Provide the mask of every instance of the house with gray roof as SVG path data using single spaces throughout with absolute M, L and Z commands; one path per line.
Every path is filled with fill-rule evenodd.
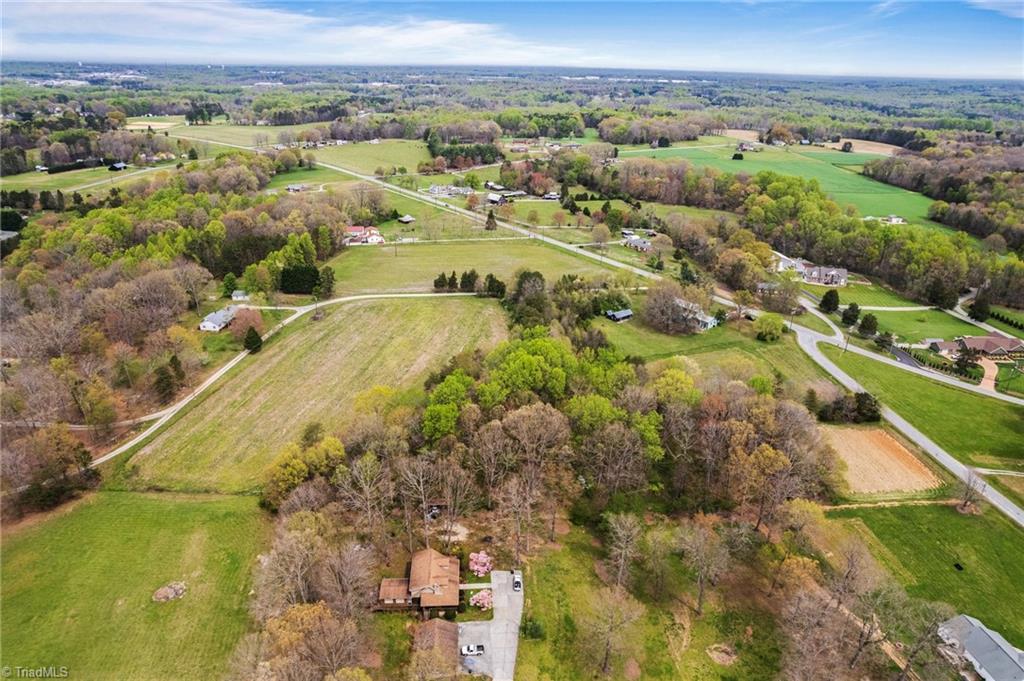
M 946 643 L 945 653 L 958 663 L 970 662 L 978 676 L 986 681 L 1024 681 L 1024 652 L 1014 647 L 999 633 L 986 627 L 981 621 L 967 615 L 961 614 L 941 624 L 938 629 L 938 635 Z
M 200 323 L 198 328 L 202 331 L 211 332 L 218 332 L 224 329 L 234 318 L 238 307 L 232 305 L 206 315 Z

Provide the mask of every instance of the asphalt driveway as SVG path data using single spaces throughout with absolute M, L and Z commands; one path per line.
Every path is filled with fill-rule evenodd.
M 492 571 L 491 576 L 491 587 L 493 594 L 493 620 L 459 624 L 459 646 L 482 643 L 486 649 L 484 655 L 463 658 L 463 664 L 470 673 L 490 676 L 497 681 L 513 681 L 520 625 L 524 606 L 524 592 L 515 592 L 512 588 L 512 571 Z

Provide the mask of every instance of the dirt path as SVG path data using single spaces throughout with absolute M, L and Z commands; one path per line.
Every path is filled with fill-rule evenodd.
M 900 500 L 869 502 L 856 502 L 826 506 L 823 508 L 827 511 L 836 510 L 871 508 L 882 508 L 904 506 L 927 506 L 931 505 L 954 506 L 960 503 L 955 499 L 926 499 L 922 500 Z

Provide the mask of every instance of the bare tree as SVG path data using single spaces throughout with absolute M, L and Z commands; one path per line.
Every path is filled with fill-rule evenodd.
M 664 594 L 667 578 L 671 569 L 670 557 L 679 547 L 679 534 L 674 528 L 662 527 L 656 527 L 647 531 L 643 539 L 643 565 L 645 572 L 650 578 L 650 582 L 654 595 L 660 597 Z
M 613 569 L 615 586 L 622 587 L 626 585 L 629 575 L 630 566 L 639 553 L 641 539 L 643 535 L 643 526 L 639 518 L 633 514 L 623 513 L 610 514 L 606 517 L 609 539 L 609 560 Z
M 472 506 L 476 498 L 476 490 L 472 478 L 457 461 L 449 458 L 438 463 L 437 477 L 440 498 L 444 505 L 443 516 L 443 543 L 446 550 L 450 547 L 456 523 Z
M 594 647 L 596 655 L 593 659 L 600 659 L 599 669 L 602 673 L 607 674 L 611 671 L 613 657 L 621 646 L 626 632 L 643 614 L 643 606 L 621 588 L 612 587 L 602 589 L 592 601 L 591 609 L 582 623 L 585 633 L 584 640 Z
M 277 616 L 290 606 L 308 602 L 314 592 L 314 569 L 322 548 L 322 540 L 311 531 L 291 532 L 282 529 L 276 535 L 272 549 L 257 573 L 255 589 L 257 595 L 253 605 L 254 614 L 262 620 Z
M 521 477 L 514 475 L 506 480 L 502 485 L 496 497 L 498 510 L 504 526 L 512 540 L 514 561 L 515 565 L 520 565 L 525 535 L 531 531 L 528 521 L 530 517 L 530 510 L 536 500 L 530 496 L 529 487 L 524 483 Z
M 905 681 L 917 666 L 928 667 L 937 662 L 942 664 L 936 653 L 936 645 L 939 641 L 937 633 L 940 624 L 954 616 L 955 612 L 948 604 L 923 601 L 911 601 L 908 606 L 901 609 L 902 615 L 901 628 L 912 637 L 912 642 L 904 650 L 905 661 L 894 681 Z M 929 674 L 927 678 L 932 678 L 935 674 Z
M 697 603 L 695 610 L 698 615 L 702 615 L 706 587 L 709 582 L 714 582 L 725 570 L 729 561 L 728 547 L 718 533 L 709 518 L 698 514 L 681 532 L 681 544 L 685 561 L 696 576 L 698 589 Z
M 340 548 L 327 550 L 317 565 L 314 577 L 316 593 L 338 617 L 357 619 L 367 613 L 375 601 L 375 589 L 376 585 L 373 562 L 367 550 L 352 542 L 346 542 Z
M 973 468 L 968 470 L 967 478 L 961 481 L 960 486 L 960 502 L 957 508 L 962 512 L 969 510 L 974 507 L 981 497 L 981 493 L 985 484 Z
M 403 500 L 403 505 L 408 504 L 407 508 L 418 511 L 419 518 L 422 526 L 424 545 L 429 548 L 429 521 L 428 517 L 431 499 L 435 493 L 437 482 L 436 470 L 434 462 L 424 455 L 400 459 L 397 466 L 398 486 L 398 491 Z
M 345 507 L 359 513 L 366 532 L 377 541 L 385 516 L 390 508 L 394 492 L 390 472 L 387 466 L 371 453 L 366 453 L 358 459 L 348 468 L 339 467 L 334 481 L 337 486 L 342 503 Z
M 511 443 L 500 421 L 494 420 L 481 427 L 476 433 L 470 453 L 471 464 L 480 476 L 486 496 L 486 503 L 489 508 L 493 505 L 493 496 L 513 465 L 513 458 L 511 454 Z
M 178 282 L 189 298 L 192 308 L 198 309 L 200 304 L 203 290 L 213 277 L 207 269 L 192 261 L 183 261 L 174 268 L 174 274 Z
M 585 441 L 582 448 L 582 454 L 596 481 L 609 495 L 619 492 L 639 489 L 646 482 L 647 462 L 642 443 L 638 435 L 622 423 L 616 422 L 606 426 Z

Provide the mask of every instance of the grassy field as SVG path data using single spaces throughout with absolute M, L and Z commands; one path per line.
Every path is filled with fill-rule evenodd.
M 70 678 L 160 680 L 222 677 L 231 651 L 249 625 L 248 603 L 252 568 L 267 535 L 268 525 L 254 498 L 99 492 L 72 506 L 62 507 L 55 516 L 5 535 L 2 568 L 4 595 L 0 634 L 3 638 L 2 661 L 3 666 L 68 666 Z M 171 581 L 185 581 L 188 590 L 182 599 L 164 604 L 151 601 L 152 592 Z
M 221 121 L 207 125 L 177 126 L 166 129 L 171 137 L 177 136 L 248 147 L 255 145 L 255 136 L 260 135 L 267 136 L 269 145 L 275 145 L 278 141 L 278 135 L 282 132 L 289 132 L 296 135 L 303 130 L 324 125 L 325 124 L 312 123 L 287 126 L 251 126 L 231 124 Z
M 628 151 L 621 154 L 622 158 L 650 157 L 659 158 L 682 158 L 700 166 L 709 166 L 730 172 L 742 172 L 752 175 L 766 170 L 818 180 L 822 188 L 841 205 L 853 204 L 863 216 L 900 215 L 913 224 L 948 233 L 953 231 L 926 218 L 932 200 L 922 195 L 878 182 L 845 168 L 846 162 L 863 160 L 869 154 L 845 154 L 841 152 L 805 152 L 767 147 L 758 153 L 747 152 L 743 161 L 731 160 L 734 149 L 729 146 L 718 148 L 697 148 L 675 147 L 664 149 Z
M 985 467 L 1010 467 L 1024 470 L 1024 408 L 933 381 L 851 353 L 843 354 L 839 348 L 822 344 L 822 352 L 878 398 L 951 454 L 967 464 Z
M 999 631 L 1015 646 L 1024 646 L 1024 610 L 1021 606 L 1021 586 L 1024 582 L 1024 563 L 1019 559 L 1024 551 L 1024 533 L 1008 519 L 991 509 L 978 516 L 960 514 L 951 506 L 902 506 L 886 508 L 863 508 L 831 512 L 828 516 L 842 519 L 863 532 L 873 535 L 884 549 L 877 557 L 889 568 L 913 596 L 950 603 L 960 612 L 980 618 L 987 625 Z M 953 566 L 959 562 L 964 569 L 960 572 Z
M 307 191 L 316 191 L 321 184 L 330 185 L 355 181 L 360 181 L 355 176 L 328 168 L 320 167 L 316 167 L 312 169 L 300 168 L 289 172 L 279 173 L 272 178 L 266 188 L 270 190 L 281 190 L 292 184 L 307 184 Z
M 382 140 L 379 144 L 359 143 L 320 148 L 314 151 L 317 161 L 333 164 L 365 174 L 372 174 L 379 167 L 404 167 L 409 171 L 415 171 L 418 162 L 430 160 L 425 143 L 419 141 L 397 140 Z
M 399 245 L 396 251 L 389 247 L 355 247 L 347 249 L 331 261 L 336 273 L 337 283 L 335 289 L 337 295 L 368 292 L 427 291 L 432 289 L 432 282 L 439 272 L 455 270 L 458 274 L 465 270 L 476 269 L 481 276 L 491 272 L 511 286 L 514 273 L 520 269 L 540 270 L 551 284 L 563 274 L 580 274 L 590 276 L 601 274 L 613 275 L 613 271 L 592 260 L 575 256 L 535 240 L 511 240 L 490 244 L 482 242 Z
M 920 304 L 902 297 L 898 294 L 880 285 L 863 285 L 857 284 L 838 288 L 840 304 L 845 306 L 851 303 L 856 303 L 860 306 L 906 307 Z M 800 288 L 820 299 L 831 287 L 803 283 Z
M 547 226 L 554 225 L 553 215 L 560 210 L 565 216 L 566 224 L 573 223 L 573 216 L 561 206 L 559 202 L 554 200 L 518 200 L 513 203 L 516 217 L 525 223 L 530 211 L 536 211 L 539 218 L 538 224 Z M 605 201 L 597 200 L 592 200 L 576 202 L 581 211 L 587 207 L 592 213 L 601 209 Z M 610 202 L 611 207 L 627 212 L 631 210 L 626 203 L 618 199 Z
M 426 373 L 462 349 L 495 344 L 505 333 L 505 319 L 494 301 L 471 298 L 444 299 L 368 301 L 332 306 L 322 322 L 298 321 L 299 327 L 239 365 L 239 369 L 204 393 L 199 403 L 138 451 L 127 464 L 124 481 L 130 486 L 192 491 L 246 492 L 258 487 L 264 471 L 283 445 L 297 438 L 306 422 L 317 420 L 333 431 L 346 421 L 352 397 L 373 385 L 411 386 L 420 382 Z
M 985 331 L 974 325 L 961 320 L 941 310 L 929 309 L 930 310 L 895 312 L 897 311 L 871 311 L 877 317 L 879 332 L 891 331 L 900 342 L 917 343 L 926 338 L 940 338 L 949 340 L 959 336 L 972 335 L 984 335 Z
M 739 358 L 753 362 L 758 369 L 767 375 L 775 368 L 788 380 L 799 386 L 824 377 L 822 371 L 799 349 L 793 336 L 788 334 L 777 343 L 766 343 L 756 340 L 750 322 L 732 322 L 700 334 L 685 336 L 674 336 L 661 333 L 643 325 L 638 318 L 619 324 L 601 318 L 593 323 L 606 334 L 609 341 L 628 355 L 637 356 L 649 361 L 679 355 L 691 356 L 701 367 L 711 367 Z
M 1024 330 L 1013 327 L 990 316 L 985 322 L 1012 336 L 1024 339 Z M 1006 307 L 993 305 L 992 310 L 1024 323 L 1024 311 Z
M 999 370 L 996 379 L 996 387 L 998 391 L 1024 396 L 1024 361 L 1019 361 L 1016 363 L 1012 362 L 998 363 Z
M 731 599 L 712 594 L 703 617 L 694 618 L 688 604 L 693 602 L 694 584 L 678 560 L 673 558 L 673 567 L 666 590 L 670 597 L 656 597 L 640 590 L 638 597 L 643 607 L 643 616 L 625 632 L 624 642 L 628 660 L 642 671 L 642 679 L 773 679 L 778 671 L 780 656 L 775 629 L 771 617 L 759 611 L 730 609 Z M 529 561 L 524 570 L 526 601 L 525 618 L 532 618 L 544 628 L 545 638 L 541 640 L 520 639 L 516 678 L 526 681 L 572 681 L 594 677 L 596 663 L 583 629 L 586 607 L 595 605 L 602 584 L 594 570 L 595 563 L 603 559 L 602 551 L 594 545 L 590 535 L 578 528 L 572 528 L 567 535 L 559 538 L 560 548 L 543 554 Z M 734 647 L 738 655 L 737 661 L 730 667 L 719 666 L 704 652 L 713 643 L 724 643 Z M 626 679 L 625 661 L 620 659 L 614 666 L 609 678 Z M 744 638 L 748 626 L 752 634 L 750 641 Z
M 133 167 L 121 172 L 112 172 L 105 166 L 75 170 L 54 174 L 31 172 L 5 176 L 0 181 L 0 187 L 6 190 L 60 191 L 67 193 L 83 187 L 96 185 L 97 189 L 107 182 L 112 184 L 120 182 L 124 178 L 133 179 L 144 177 L 150 172 L 160 169 L 174 169 L 174 163 L 166 163 L 152 167 Z

